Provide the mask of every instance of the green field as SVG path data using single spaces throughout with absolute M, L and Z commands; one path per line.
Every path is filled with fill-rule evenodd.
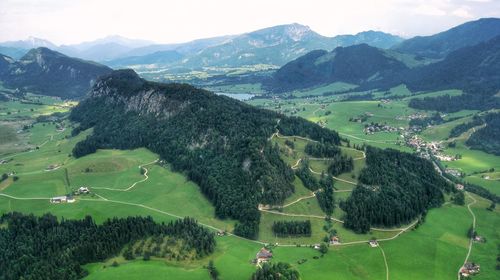
M 77 159 L 70 156 L 73 146 L 91 131 L 87 131 L 76 137 L 69 137 L 72 124 L 66 123 L 67 129 L 60 133 L 52 123 L 38 124 L 7 144 L 24 142 L 22 147 L 32 147 L 31 151 L 8 150 L 1 157 L 11 160 L 0 166 L 0 173 L 14 172 L 20 178 L 15 182 L 11 177 L 0 184 L 0 213 L 15 211 L 40 215 L 49 212 L 64 218 L 82 218 L 90 214 L 99 224 L 108 218 L 141 215 L 150 215 L 157 221 L 168 221 L 186 216 L 193 217 L 206 226 L 232 231 L 235 221 L 216 219 L 213 205 L 201 194 L 197 185 L 189 181 L 183 174 L 172 171 L 168 165 L 160 165 L 154 162 L 159 157 L 146 149 L 126 150 L 101 150 L 93 154 Z M 288 262 L 299 271 L 303 279 L 430 279 L 454 279 L 466 256 L 468 243 L 466 233 L 473 219 L 465 206 L 457 206 L 449 203 L 439 208 L 430 210 L 424 223 L 416 229 L 397 236 L 399 230 L 383 231 L 375 230 L 363 235 L 344 229 L 338 221 L 332 223 L 343 243 L 358 242 L 350 245 L 330 246 L 328 253 L 323 256 L 307 245 L 319 243 L 327 233 L 322 228 L 326 223 L 323 218 L 292 216 L 263 212 L 258 240 L 268 243 L 287 245 L 273 248 L 274 260 Z M 223 279 L 249 279 L 256 267 L 250 262 L 263 244 L 233 236 L 217 237 L 216 253 L 204 259 L 190 262 L 167 262 L 161 259 L 126 261 L 118 256 L 101 263 L 89 264 L 84 267 L 91 273 L 86 279 L 209 279 L 207 270 L 203 268 L 212 258 Z M 414 113 L 402 100 L 382 104 L 378 101 L 329 102 L 324 104 L 309 100 L 298 99 L 281 104 L 281 108 L 306 108 L 296 114 L 315 121 L 324 121 L 329 128 L 334 128 L 355 143 L 366 143 L 384 147 L 404 148 L 395 144 L 399 136 L 395 133 L 363 134 L 362 124 L 349 122 L 349 117 L 368 112 L 374 115 L 367 120 L 405 126 L 408 120 L 397 120 L 396 116 Z M 500 210 L 488 211 L 489 202 L 474 195 L 477 202 L 470 206 L 477 217 L 477 232 L 488 239 L 487 243 L 473 244 L 470 260 L 481 263 L 481 273 L 473 278 L 482 279 L 500 279 L 500 273 L 495 269 L 500 220 Z M 460 168 L 468 173 L 482 171 L 465 178 L 498 191 L 498 172 L 481 172 L 492 167 L 500 167 L 498 157 L 468 149 L 458 140 L 457 147 L 448 152 L 461 152 L 462 160 L 446 163 L 452 167 Z M 289 205 L 281 210 L 283 214 L 298 215 L 324 216 L 314 196 L 289 204 L 311 194 L 297 177 L 294 182 L 295 193 L 284 202 Z M 272 233 L 271 226 L 275 220 L 307 220 L 312 221 L 313 233 L 311 237 L 278 238 Z M 285 147 L 283 138 L 272 139 L 281 146 L 283 159 L 291 166 L 305 156 L 303 149 L 308 141 L 295 138 L 295 149 L 290 150 Z M 94 194 L 81 196 L 74 203 L 50 204 L 49 197 L 66 194 L 81 186 L 88 186 Z M 364 159 L 355 160 L 355 169 L 352 173 L 342 174 L 338 178 L 355 182 L 364 164 Z M 24 121 L 32 119 L 47 106 L 47 113 L 60 110 L 49 105 L 37 105 L 41 110 L 27 110 Z M 320 172 L 326 169 L 325 161 L 310 160 L 312 170 Z M 380 241 L 380 248 L 372 248 L 365 242 L 373 237 L 392 240 Z M 334 187 L 339 190 L 351 190 L 355 185 L 337 180 Z M 341 152 L 356 158 L 363 156 L 361 152 L 343 147 Z M 350 192 L 335 192 L 337 200 L 346 200 Z M 259 101 L 260 106 L 276 107 L 274 101 Z M 341 220 L 344 212 L 336 207 L 333 217 Z M 141 175 L 139 165 L 147 169 L 147 176 Z M 46 170 L 50 165 L 57 166 L 54 170 Z M 480 177 L 487 173 L 490 181 Z M 110 266 L 116 259 L 118 267 Z M 382 252 L 386 254 L 387 267 Z M 12 115 L 0 115 L 10 119 Z M 332 114 L 324 115 L 328 109 Z M 303 258 L 307 261 L 298 265 Z M 467 204 L 473 201 L 467 197 Z

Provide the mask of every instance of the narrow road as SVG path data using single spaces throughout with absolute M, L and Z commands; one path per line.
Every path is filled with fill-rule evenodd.
M 367 142 L 378 143 L 395 143 L 398 141 L 390 140 L 375 140 L 365 139 L 352 135 L 339 132 L 337 133 L 340 135 L 346 136 L 348 137 L 359 140 Z
M 472 229 L 474 232 L 476 229 L 476 217 L 471 208 L 471 205 L 475 204 L 477 202 L 476 199 L 467 192 L 466 191 L 467 196 L 473 200 L 467 205 L 468 210 L 473 218 Z M 473 244 L 473 237 L 472 235 L 469 241 L 468 251 L 463 264 L 464 265 L 468 262 L 471 252 Z M 457 279 L 459 280 L 461 279 L 460 275 L 460 271 L 461 267 L 460 267 L 457 274 Z
M 11 199 L 20 200 L 49 200 L 52 198 L 46 197 L 35 197 L 27 198 L 17 197 L 9 195 L 2 193 L 0 193 L 0 196 L 6 197 Z

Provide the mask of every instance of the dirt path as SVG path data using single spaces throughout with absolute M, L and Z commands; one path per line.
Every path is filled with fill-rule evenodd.
M 467 192 L 466 191 L 467 196 L 472 199 L 472 203 L 471 201 L 467 206 L 468 210 L 473 218 L 472 229 L 474 232 L 476 229 L 476 217 L 471 208 L 471 205 L 475 204 L 477 202 L 476 199 Z M 464 265 L 468 262 L 471 252 L 473 244 L 473 238 L 472 235 L 469 241 L 468 251 L 463 264 Z M 460 267 L 457 274 L 457 279 L 459 280 L 461 279 L 460 275 L 460 271 L 461 267 Z
M 379 246 L 378 246 L 380 250 L 381 250 L 385 265 L 386 271 L 386 280 L 389 280 L 389 269 L 385 253 L 383 249 L 379 243 Z
M 153 161 L 152 162 L 141 165 L 139 165 L 139 169 L 144 168 L 145 171 L 143 175 L 145 178 L 142 179 L 133 183 L 132 185 L 125 189 L 110 188 L 104 187 L 92 187 L 92 189 L 101 189 L 115 191 L 120 191 L 125 192 L 129 191 L 134 188 L 137 184 L 147 181 L 149 179 L 148 174 L 148 169 L 143 166 L 145 166 L 153 164 L 157 162 L 158 162 L 159 159 L 157 159 Z
M 350 184 L 354 185 L 356 186 L 357 184 L 358 183 L 346 180 L 333 176 L 332 177 L 333 179 L 344 182 Z M 321 173 L 315 171 L 310 168 L 309 168 L 312 173 L 320 175 Z
M 395 143 L 398 141 L 390 140 L 373 140 L 361 138 L 356 136 L 339 132 L 337 133 L 340 135 L 341 135 L 349 137 L 354 139 L 363 141 L 367 142 L 378 143 Z
M 301 201 L 305 199 L 308 199 L 313 198 L 317 195 L 316 194 L 315 192 L 312 192 L 312 194 L 308 196 L 305 196 L 301 197 L 294 201 L 289 203 L 282 206 L 281 207 L 281 208 L 285 208 Z M 319 189 L 318 191 L 320 191 Z

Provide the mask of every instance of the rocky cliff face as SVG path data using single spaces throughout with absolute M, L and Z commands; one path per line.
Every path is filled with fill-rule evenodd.
M 190 100 L 180 100 L 169 93 L 175 89 L 170 86 L 147 82 L 139 77 L 133 70 L 127 69 L 115 71 L 108 75 L 104 76 L 95 83 L 87 98 L 102 98 L 110 106 L 123 106 L 126 112 L 135 112 L 141 114 L 153 115 L 155 118 L 165 119 L 173 116 L 184 109 L 190 104 Z M 201 91 L 198 89 L 186 85 L 185 87 L 194 91 Z

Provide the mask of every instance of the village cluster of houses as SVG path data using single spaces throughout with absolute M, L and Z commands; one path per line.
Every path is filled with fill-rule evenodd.
M 472 262 L 468 262 L 464 264 L 460 270 L 460 275 L 463 277 L 468 277 L 472 275 L 476 274 L 480 272 L 480 265 L 477 264 Z
M 88 187 L 83 186 L 78 189 L 74 191 L 72 195 L 59 196 L 53 197 L 50 199 L 50 203 L 58 204 L 63 203 L 74 203 L 75 201 L 74 195 L 75 196 L 83 194 L 89 194 L 90 192 L 88 188 Z
M 416 112 L 407 116 L 396 116 L 396 120 L 408 120 L 419 119 L 423 119 L 427 117 L 427 114 L 423 112 Z
M 363 130 L 365 134 L 373 135 L 374 134 L 377 132 L 395 132 L 399 130 L 404 130 L 404 128 L 402 127 L 398 128 L 385 124 L 374 123 L 370 124 L 367 124 Z
M 460 177 L 462 174 L 459 170 L 455 169 L 447 168 L 445 169 L 445 173 L 449 174 L 455 177 Z

